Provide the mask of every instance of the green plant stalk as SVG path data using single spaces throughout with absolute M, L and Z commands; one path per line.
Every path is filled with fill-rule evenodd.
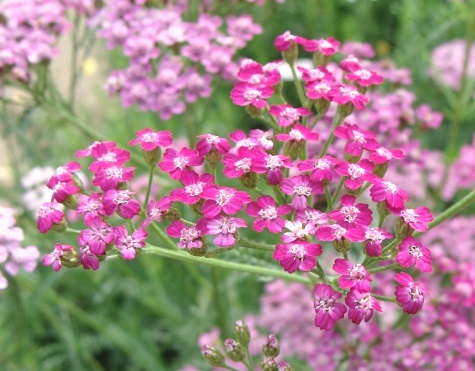
M 340 125 L 343 121 L 345 117 L 346 116 L 341 115 L 337 112 L 334 117 L 332 122 L 331 131 L 330 135 L 324 144 L 324 145 L 318 157 L 320 158 L 324 156 L 327 152 L 328 148 L 333 141 L 334 137 L 334 129 Z
M 261 250 L 271 251 L 275 251 L 275 245 L 271 245 L 269 244 L 251 241 L 243 238 L 240 238 L 238 243 L 244 247 Z
M 396 301 L 395 297 L 389 296 L 384 296 L 371 293 L 371 296 L 376 299 L 382 301 L 396 303 Z
M 151 254 L 186 262 L 196 263 L 209 265 L 221 268 L 259 275 L 268 276 L 285 280 L 298 282 L 306 284 L 311 284 L 311 280 L 308 278 L 298 274 L 290 274 L 286 272 L 273 269 L 238 263 L 212 258 L 204 258 L 196 257 L 180 250 L 170 250 L 160 247 L 148 244 L 144 248 L 140 249 L 140 255 L 147 255 Z M 118 259 L 122 256 L 118 253 L 114 253 L 107 256 L 105 260 L 111 260 Z
M 344 175 L 340 180 L 334 193 L 331 200 L 331 204 L 334 205 L 338 197 L 341 190 L 346 179 L 346 178 Z
M 382 272 L 387 270 L 391 270 L 399 267 L 401 266 L 397 263 L 394 263 L 380 267 L 369 269 L 368 272 L 372 274 L 375 273 Z
M 149 176 L 147 188 L 145 201 L 144 204 L 144 209 L 146 209 L 148 205 L 153 181 L 154 171 L 155 166 L 153 165 L 149 165 L 150 169 L 149 172 Z
M 299 98 L 301 102 L 302 107 L 305 107 L 306 98 L 300 81 L 298 78 L 295 68 L 295 64 L 292 62 L 293 63 L 289 63 L 289 64 L 293 78 L 293 80 L 297 90 Z

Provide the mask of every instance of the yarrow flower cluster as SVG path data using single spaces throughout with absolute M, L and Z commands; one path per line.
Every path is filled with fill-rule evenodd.
M 4 266 L 0 274 L 0 290 L 4 289 L 8 286 L 8 282 L 6 278 L 2 273 L 3 269 L 9 276 L 15 276 L 22 270 L 29 272 L 35 271 L 40 255 L 40 253 L 36 246 L 31 246 L 23 247 L 22 242 L 24 238 L 23 230 L 16 225 L 15 213 L 13 209 L 4 207 L 0 207 L 0 263 Z
M 397 184 L 384 178 L 388 167 L 406 157 L 403 150 L 382 145 L 384 134 L 363 128 L 351 114 L 371 105 L 367 93 L 383 83 L 383 77 L 373 69 L 367 69 L 352 55 L 330 69 L 330 61 L 341 45 L 336 39 L 306 39 L 287 32 L 277 38 L 275 44 L 293 69 L 299 46 L 313 54 L 314 69 L 301 70 L 303 82 L 296 79 L 301 106 L 295 108 L 286 102 L 276 61 L 266 65 L 248 59 L 243 61 L 237 74 L 239 81 L 231 92 L 232 101 L 272 127 L 267 131 L 256 129 L 247 134 L 240 129 L 230 133 L 229 140 L 209 134 L 200 135 L 195 147 L 173 148 L 171 132 L 143 129 L 128 144 L 140 146 L 146 163 L 151 170 L 150 186 L 153 181 L 156 166 L 174 185 L 169 193 L 149 201 L 150 187 L 142 206 L 129 186 L 137 169 L 126 165 L 131 157 L 129 151 L 120 148 L 113 142 L 97 142 L 75 154 L 78 158 L 89 157 L 92 189 L 86 189 L 76 174 L 82 166 L 74 160 L 59 168 L 47 184 L 53 192 L 52 201 L 43 205 L 38 215 L 38 227 L 41 232 L 52 230 L 77 234 L 79 249 L 59 243 L 42 262 L 55 268 L 81 266 L 97 270 L 107 255 L 121 256 L 127 260 L 134 259 L 141 251 L 162 248 L 146 245 L 149 234 L 155 232 L 172 248 L 208 258 L 235 248 L 258 248 L 271 251 L 272 257 L 287 273 L 307 272 L 315 286 L 314 291 L 315 326 L 328 331 L 346 316 L 355 324 L 370 321 L 375 314 L 383 311 L 382 301 L 397 303 L 404 312 L 414 314 L 420 310 L 428 292 L 416 274 L 410 275 L 408 270 L 430 272 L 432 261 L 430 249 L 414 236 L 414 232 L 425 232 L 433 218 L 427 207 L 412 207 L 407 192 Z M 69 227 L 58 203 L 83 217 L 86 228 L 77 231 Z M 380 295 L 377 272 L 395 271 L 388 285 L 396 288 L 389 296 Z M 254 242 L 249 238 L 265 231 L 271 243 Z M 320 122 L 325 123 L 332 118 L 331 132 L 319 133 Z
M 106 40 L 108 48 L 120 47 L 129 61 L 127 69 L 112 71 L 105 86 L 111 95 L 118 94 L 124 107 L 135 105 L 146 111 L 157 111 L 164 120 L 184 112 L 187 103 L 195 102 L 198 98 L 208 98 L 212 92 L 211 83 L 215 74 L 227 80 L 234 79 L 237 66 L 232 60 L 237 50 L 245 46 L 254 36 L 262 32 L 260 25 L 255 24 L 250 15 L 230 16 L 225 20 L 218 16 L 201 12 L 196 22 L 184 21 L 184 6 L 170 4 L 164 8 L 155 8 L 141 2 L 115 1 L 108 1 L 93 20 L 99 27 L 98 35 Z

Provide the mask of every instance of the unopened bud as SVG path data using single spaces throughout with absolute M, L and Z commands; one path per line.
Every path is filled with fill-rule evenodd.
M 247 188 L 248 188 L 252 189 L 256 187 L 258 178 L 258 174 L 254 172 L 247 172 L 242 175 L 240 179 L 243 185 Z
M 288 361 L 281 361 L 278 365 L 278 371 L 294 371 L 294 370 L 290 365 Z
M 253 118 L 261 118 L 263 113 L 263 109 L 262 108 L 258 108 L 250 104 L 245 107 L 246 112 Z
M 67 228 L 68 226 L 66 220 L 63 218 L 60 223 L 56 224 L 57 223 L 53 223 L 51 229 L 57 232 L 64 232 Z
M 290 65 L 291 65 L 297 60 L 298 56 L 298 45 L 295 41 L 291 41 L 288 49 L 282 51 L 282 56 L 285 61 Z
M 205 155 L 205 160 L 209 166 L 213 169 L 216 169 L 220 162 L 221 162 L 223 156 L 224 155 L 214 148 L 212 150 Z
M 149 167 L 155 167 L 158 162 L 160 161 L 161 157 L 161 147 L 157 147 L 150 151 L 147 151 L 142 149 L 142 153 L 145 161 Z
M 244 360 L 246 356 L 246 353 L 244 347 L 233 339 L 226 339 L 224 343 L 226 349 L 226 353 L 231 360 L 235 362 L 240 362 Z
M 249 345 L 251 337 L 249 328 L 248 327 L 243 321 L 239 320 L 235 322 L 234 327 L 234 333 L 237 340 L 245 347 Z
M 225 359 L 223 353 L 214 347 L 209 345 L 206 345 L 202 346 L 201 351 L 203 357 L 208 364 L 214 367 L 221 367 L 225 365 Z
M 263 354 L 266 356 L 275 358 L 279 355 L 280 351 L 280 346 L 275 334 L 271 334 L 267 337 L 266 342 L 263 346 Z
M 169 221 L 178 220 L 181 218 L 181 215 L 178 209 L 174 208 L 170 208 L 170 209 L 166 211 L 163 218 Z
M 276 362 L 274 358 L 266 356 L 267 357 L 264 357 L 260 365 L 262 369 L 262 371 L 278 371 L 278 367 Z
M 344 253 L 348 252 L 351 248 L 352 244 L 351 241 L 347 240 L 346 238 L 342 238 L 341 240 L 336 239 L 333 241 L 333 245 L 336 251 Z

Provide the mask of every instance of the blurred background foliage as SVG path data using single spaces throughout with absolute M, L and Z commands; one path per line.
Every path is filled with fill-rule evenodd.
M 2 370 L 177 370 L 185 364 L 193 364 L 201 369 L 207 369 L 202 362 L 197 343 L 198 335 L 218 325 L 225 333 L 230 330 L 233 322 L 257 310 L 259 297 L 265 277 L 256 277 L 167 260 L 146 255 L 131 262 L 115 261 L 107 262 L 96 272 L 79 269 L 63 269 L 58 273 L 41 266 L 32 274 L 23 274 L 9 278 L 10 286 L 0 294 L 0 362 Z M 274 38 L 285 31 L 311 38 L 332 36 L 342 41 L 360 41 L 374 44 L 379 58 L 390 58 L 400 67 L 408 67 L 411 71 L 418 103 L 427 103 L 447 117 L 441 128 L 423 138 L 429 147 L 445 149 L 451 120 L 460 120 L 461 130 L 454 151 L 470 141 L 473 131 L 474 113 L 451 105 L 447 96 L 458 92 L 448 92 L 436 85 L 428 74 L 431 49 L 446 41 L 467 36 L 467 19 L 472 8 L 470 2 L 442 0 L 287 0 L 283 5 L 268 1 L 264 7 L 258 7 L 242 2 L 230 5 L 226 0 L 217 8 L 220 13 L 236 11 L 252 14 L 263 27 L 263 34 L 254 38 L 240 54 L 263 63 L 281 58 L 273 47 Z M 186 134 L 187 123 L 202 133 L 211 132 L 224 137 L 236 128 L 251 129 L 255 124 L 242 109 L 233 106 L 229 98 L 230 84 L 220 83 L 210 98 L 189 109 L 185 114 L 163 123 L 154 112 L 142 112 L 134 107 L 124 110 L 117 98 L 111 98 L 100 88 L 109 70 L 125 64 L 118 51 L 107 52 L 99 39 L 90 62 L 94 68 L 86 70 L 77 95 L 76 114 L 93 129 L 123 146 L 134 137 L 134 132 L 148 126 L 157 130 L 172 130 L 175 138 Z M 28 109 L 23 115 L 4 115 L 1 125 L 5 156 L 2 161 L 11 171 L 0 188 L 0 199 L 16 207 L 21 213 L 21 176 L 34 166 L 59 166 L 72 159 L 76 150 L 87 147 L 95 138 L 72 124 L 70 113 L 39 107 Z M 25 230 L 27 244 L 36 244 L 44 254 L 50 251 L 59 236 L 54 232 L 43 236 L 36 232 L 34 218 L 25 211 L 18 221 Z M 57 81 L 68 75 L 66 63 L 55 63 L 53 76 Z

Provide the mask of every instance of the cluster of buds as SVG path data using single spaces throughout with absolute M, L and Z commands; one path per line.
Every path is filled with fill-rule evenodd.
M 237 320 L 234 326 L 234 331 L 235 339 L 229 338 L 224 341 L 224 349 L 229 361 L 227 361 L 223 352 L 214 346 L 206 344 L 202 345 L 201 352 L 204 359 L 208 364 L 214 367 L 220 367 L 234 369 L 229 367 L 235 367 L 244 365 L 248 370 L 254 370 L 254 358 L 251 354 L 249 348 L 251 340 L 251 333 L 249 328 L 242 320 Z M 275 334 L 270 334 L 266 340 L 262 347 L 262 353 L 260 365 L 261 370 L 266 371 L 291 371 L 293 370 L 288 361 L 278 361 L 277 359 L 280 353 L 280 346 Z
M 263 248 L 272 252 L 272 256 L 288 274 L 304 272 L 314 284 L 316 326 L 328 331 L 346 314 L 356 324 L 371 320 L 374 311 L 381 311 L 380 300 L 398 303 L 406 313 L 417 313 L 423 305 L 426 290 L 406 272 L 410 268 L 425 272 L 431 271 L 431 253 L 412 234 L 426 231 L 433 218 L 427 207 L 407 207 L 409 196 L 402 188 L 384 178 L 389 165 L 405 157 L 402 150 L 383 147 L 377 135 L 345 120 L 355 109 L 361 110 L 370 102 L 364 92 L 383 82 L 375 71 L 364 69 L 355 57 L 347 56 L 338 66 L 329 64 L 330 57 L 337 52 L 339 43 L 335 39 L 307 40 L 287 33 L 277 38 L 276 45 L 294 70 L 294 61 L 286 51 L 295 56 L 298 43 L 314 53 L 315 69 L 301 69 L 306 94 L 295 72 L 295 82 L 301 99 L 302 107 L 292 107 L 285 99 L 277 63 L 263 65 L 251 60 L 244 61 L 238 75 L 241 80 L 230 94 L 236 104 L 251 107 L 247 112 L 272 126 L 268 131 L 253 129 L 248 135 L 240 129 L 230 133 L 228 139 L 209 134 L 200 135 L 195 147 L 173 148 L 171 132 L 143 129 L 129 145 L 140 145 L 150 171 L 150 186 L 157 167 L 177 186 L 159 199 L 149 201 L 150 187 L 142 207 L 128 187 L 136 169 L 125 165 L 130 160 L 130 152 L 119 148 L 112 142 L 93 143 L 88 149 L 77 152 L 76 157 L 93 157 L 90 167 L 94 190 L 86 190 L 74 174 L 81 167 L 76 161 L 59 168 L 47 185 L 53 190 L 53 200 L 39 209 L 38 226 L 42 233 L 52 229 L 78 234 L 79 254 L 73 246 L 58 243 L 53 252 L 43 259 L 45 264 L 53 264 L 54 268 L 81 266 L 98 270 L 100 261 L 109 254 L 121 255 L 126 260 L 134 259 L 145 245 L 151 229 L 174 248 L 205 258 L 237 248 Z M 380 296 L 373 292 L 375 273 L 395 269 L 394 279 L 399 283 L 393 296 Z M 83 217 L 86 229 L 74 230 L 67 226 L 63 213 L 55 206 L 59 202 Z M 325 140 L 315 129 L 316 123 L 333 116 L 331 131 Z M 270 241 L 280 238 L 280 243 L 262 244 L 251 240 L 264 230 L 273 236 Z M 183 219 L 182 215 L 194 215 L 192 220 Z

